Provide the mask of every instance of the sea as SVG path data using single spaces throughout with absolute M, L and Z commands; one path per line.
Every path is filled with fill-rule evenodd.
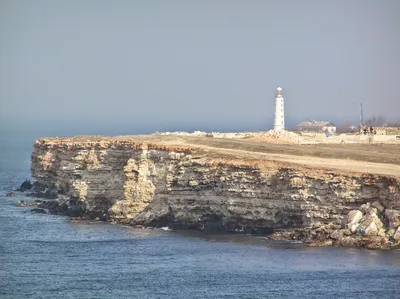
M 1 129 L 0 134 L 0 298 L 217 298 L 400 298 L 400 250 L 389 251 L 334 247 L 312 248 L 300 243 L 271 241 L 263 236 L 232 234 L 205 234 L 200 232 L 145 228 L 141 229 L 101 222 L 73 222 L 69 217 L 56 215 L 32 214 L 29 207 L 17 207 L 19 200 L 32 200 L 17 192 L 15 197 L 5 197 L 7 193 L 16 189 L 26 179 L 30 179 L 30 157 L 35 139 L 40 137 L 39 133 L 18 133 Z

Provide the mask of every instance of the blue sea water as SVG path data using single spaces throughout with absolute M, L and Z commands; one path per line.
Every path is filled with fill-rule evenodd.
M 1 133 L 0 140 L 0 298 L 219 298 L 400 298 L 400 250 L 376 251 L 357 248 L 310 248 L 300 244 L 281 242 L 272 242 L 262 238 L 245 235 L 209 235 L 187 231 L 166 231 L 158 229 L 138 229 L 104 223 L 73 223 L 68 217 L 51 215 L 31 214 L 28 207 L 22 208 L 15 205 L 20 199 L 28 200 L 20 194 L 13 198 L 5 197 L 6 193 L 18 187 L 22 181 L 30 176 L 30 157 L 34 138 Z

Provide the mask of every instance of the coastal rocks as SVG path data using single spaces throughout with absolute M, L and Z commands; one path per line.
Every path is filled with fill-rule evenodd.
M 315 247 L 330 246 L 332 245 L 334 241 L 331 237 L 333 228 L 335 227 L 335 226 L 331 224 L 329 225 L 316 225 L 310 228 L 305 239 L 303 241 L 309 245 L 310 246 Z
M 31 209 L 31 213 L 40 214 L 47 214 L 47 212 L 43 209 L 37 208 L 33 208 L 35 209 Z
M 364 204 L 357 210 L 350 211 L 347 217 L 347 223 L 345 228 L 336 230 L 331 234 L 331 238 L 335 240 L 334 244 L 344 246 L 361 246 L 373 249 L 380 249 L 396 247 L 400 245 L 400 223 L 398 220 L 398 216 L 400 215 L 400 211 L 389 209 L 385 209 L 379 202 L 375 202 L 371 205 L 370 203 Z
M 67 215 L 73 217 L 82 217 L 85 213 L 85 206 L 84 202 L 78 199 L 73 198 L 63 201 L 60 205 L 59 203 L 58 212 L 61 214 Z
M 72 217 L 80 217 L 84 216 L 85 212 L 85 204 L 81 201 L 74 198 L 70 199 L 46 200 L 36 200 L 33 202 L 24 201 L 24 200 L 19 201 L 17 205 L 21 207 L 38 207 L 30 211 L 37 213 L 47 213 L 46 210 L 47 210 L 49 214 L 54 214 L 54 215 L 58 214 L 65 215 Z
M 400 226 L 399 226 L 393 235 L 392 238 L 395 242 L 400 242 Z
M 26 179 L 20 186 L 17 190 L 17 191 L 24 192 L 31 189 L 33 186 L 33 185 L 30 180 Z
M 396 228 L 400 226 L 400 211 L 398 210 L 390 209 L 386 209 L 384 213 L 386 219 L 387 219 L 389 227 L 392 228 Z
M 358 210 L 354 210 L 350 211 L 347 217 L 347 225 L 351 232 L 354 233 L 356 230 L 358 226 L 359 221 L 362 219 L 363 215 L 364 214 L 360 211 Z
M 56 200 L 52 200 L 50 201 L 43 201 L 37 206 L 40 208 L 46 209 L 48 210 L 50 214 L 58 214 L 60 211 L 59 202 Z
M 22 200 L 20 200 L 17 205 L 21 207 L 25 207 L 28 206 L 30 207 L 35 206 L 39 206 L 42 202 L 41 200 L 37 200 L 33 202 L 29 202 Z
M 341 229 L 338 225 L 333 223 L 327 224 L 317 223 L 308 228 L 304 229 L 304 237 L 302 240 L 310 246 L 324 246 L 331 245 L 342 246 L 365 247 L 371 249 L 388 249 L 400 246 L 400 223 L 398 219 L 400 211 L 391 209 L 386 209 L 378 201 L 361 205 L 358 210 L 351 210 L 345 218 L 344 224 Z
M 60 214 L 69 216 L 74 217 L 80 217 L 84 215 L 85 211 L 85 206 L 83 202 L 74 198 L 70 199 L 60 200 L 42 201 L 38 206 L 40 208 L 46 209 L 48 210 L 50 214 Z

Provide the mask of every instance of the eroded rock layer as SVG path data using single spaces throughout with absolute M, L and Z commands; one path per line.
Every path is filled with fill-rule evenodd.
M 168 225 L 177 228 L 192 228 L 204 230 L 218 230 L 260 233 L 274 233 L 271 237 L 294 238 L 315 243 L 318 229 L 326 229 L 323 240 L 329 239 L 327 243 L 334 243 L 337 238 L 331 236 L 333 231 L 343 226 L 349 212 L 366 203 L 378 202 L 384 210 L 400 210 L 400 178 L 369 174 L 350 173 L 306 167 L 275 162 L 232 158 L 228 156 L 209 154 L 200 149 L 167 145 L 160 143 L 148 143 L 133 139 L 103 138 L 92 139 L 40 139 L 35 143 L 31 168 L 33 177 L 50 192 L 56 192 L 60 200 L 60 212 L 72 215 L 104 218 L 113 221 L 135 225 L 158 226 Z M 352 212 L 357 219 L 347 226 L 356 225 L 366 215 Z M 364 221 L 373 222 L 375 215 Z M 395 241 L 387 246 L 396 246 Z

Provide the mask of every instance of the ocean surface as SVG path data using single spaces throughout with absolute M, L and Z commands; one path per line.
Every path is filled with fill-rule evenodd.
M 354 248 L 308 248 L 302 244 L 269 241 L 264 238 L 245 235 L 206 235 L 198 232 L 180 231 L 167 231 L 160 229 L 138 229 L 104 223 L 73 223 L 68 217 L 51 215 L 31 214 L 29 207 L 17 207 L 16 202 L 28 199 L 19 194 L 12 198 L 5 197 L 6 193 L 15 189 L 30 175 L 30 156 L 35 135 L 21 136 L 0 131 L 0 298 L 204 298 L 400 298 L 400 250 L 377 251 Z

